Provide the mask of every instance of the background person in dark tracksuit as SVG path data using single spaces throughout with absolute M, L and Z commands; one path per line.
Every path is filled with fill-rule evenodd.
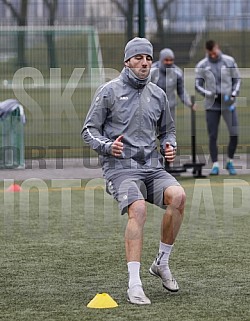
M 159 60 L 152 64 L 152 81 L 160 87 L 166 94 L 168 99 L 170 111 L 173 119 L 175 120 L 175 114 L 177 103 L 176 92 L 180 99 L 186 106 L 191 108 L 192 106 L 191 100 L 189 95 L 185 89 L 184 84 L 184 79 L 182 70 L 174 63 L 175 56 L 173 51 L 169 48 L 161 49 L 159 56 Z
M 230 137 L 227 152 L 228 160 L 227 158 L 226 168 L 231 176 L 236 174 L 233 162 L 234 155 L 237 147 L 238 139 L 238 120 L 235 102 L 236 97 L 239 93 L 241 80 L 237 65 L 233 57 L 223 54 L 215 41 L 211 40 L 206 42 L 206 50 L 207 54 L 205 58 L 200 61 L 196 66 L 196 74 L 195 87 L 198 92 L 205 97 L 204 104 L 206 112 L 206 119 L 209 138 L 209 146 L 210 154 L 213 165 L 210 175 L 218 175 L 219 173 L 218 152 L 217 141 L 220 118 L 222 116 L 227 126 Z
M 177 97 L 178 96 L 184 105 L 190 108 L 196 109 L 196 105 L 192 105 L 191 99 L 184 86 L 184 78 L 182 70 L 174 63 L 175 57 L 174 52 L 169 48 L 165 48 L 160 51 L 159 60 L 152 64 L 151 81 L 161 88 L 166 94 L 168 99 L 171 115 L 174 121 L 176 117 Z M 165 164 L 165 169 L 168 170 L 170 165 L 167 161 Z

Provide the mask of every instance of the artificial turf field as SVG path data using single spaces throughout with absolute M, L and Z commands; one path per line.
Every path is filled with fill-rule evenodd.
M 76 182 L 75 187 L 62 190 L 51 181 L 22 183 L 23 191 L 19 193 L 4 192 L 3 182 L 0 183 L 1 214 L 0 219 L 0 320 L 12 321 L 77 320 L 105 321 L 134 320 L 173 320 L 237 321 L 250 320 L 250 254 L 250 175 L 232 177 L 224 176 L 201 179 L 196 179 L 184 177 L 179 179 L 187 194 L 187 202 L 185 218 L 171 257 L 170 266 L 180 286 L 180 291 L 176 294 L 169 294 L 163 288 L 159 279 L 155 278 L 147 272 L 158 249 L 160 225 L 162 210 L 148 204 L 148 215 L 145 227 L 144 246 L 141 275 L 145 291 L 153 303 L 149 306 L 137 307 L 126 302 L 127 274 L 123 237 L 127 218 L 120 216 L 116 203 L 102 191 L 102 180 L 84 181 Z M 90 309 L 86 307 L 90 300 L 98 293 L 108 293 L 118 303 L 119 307 L 112 309 Z M 39 188 L 24 189 L 33 185 Z

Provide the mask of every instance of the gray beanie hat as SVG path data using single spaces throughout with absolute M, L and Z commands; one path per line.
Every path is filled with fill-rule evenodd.
M 151 43 L 145 38 L 143 38 L 135 37 L 126 44 L 124 52 L 124 62 L 128 60 L 132 57 L 139 54 L 145 54 L 151 56 L 153 59 L 153 47 Z
M 166 48 L 164 49 L 163 49 L 160 51 L 159 58 L 160 61 L 164 60 L 166 58 L 170 58 L 174 59 L 175 57 L 174 53 L 171 49 L 167 48 Z

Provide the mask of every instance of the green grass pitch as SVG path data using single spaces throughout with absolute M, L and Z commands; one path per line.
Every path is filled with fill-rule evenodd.
M 148 269 L 158 249 L 160 225 L 162 210 L 148 204 L 148 214 L 145 230 L 141 275 L 145 291 L 153 303 L 149 306 L 140 307 L 131 305 L 126 301 L 127 273 L 123 238 L 126 221 L 126 216 L 121 217 L 118 211 L 117 204 L 103 192 L 97 181 L 90 182 L 82 180 L 79 187 L 62 189 L 53 187 L 52 181 L 45 181 L 41 189 L 34 188 L 27 192 L 8 194 L 4 192 L 3 182 L 0 183 L 1 214 L 0 219 L 0 320 L 37 321 L 77 320 L 120 321 L 127 320 L 216 321 L 237 321 L 250 320 L 250 292 L 249 288 L 250 276 L 250 235 L 249 231 L 250 221 L 249 201 L 250 197 L 250 175 L 232 177 L 226 176 L 202 179 L 184 178 L 179 179 L 187 194 L 187 202 L 185 218 L 171 257 L 170 266 L 180 286 L 180 291 L 176 294 L 169 294 L 163 288 L 159 279 L 155 278 L 148 273 Z M 118 303 L 119 307 L 112 309 L 90 309 L 86 306 L 96 294 L 107 292 Z M 62 202 L 66 196 L 71 200 L 67 204 Z

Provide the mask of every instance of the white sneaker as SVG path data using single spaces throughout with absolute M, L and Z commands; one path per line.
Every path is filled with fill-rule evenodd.
M 172 292 L 177 292 L 179 289 L 178 283 L 177 282 L 172 275 L 170 270 L 166 268 L 167 267 L 161 265 L 157 265 L 154 261 L 149 270 L 150 273 L 155 276 L 161 278 L 163 287 L 168 290 Z
M 135 285 L 127 290 L 128 302 L 132 303 L 133 304 L 142 305 L 151 304 L 151 303 L 150 299 L 146 296 L 141 285 Z

